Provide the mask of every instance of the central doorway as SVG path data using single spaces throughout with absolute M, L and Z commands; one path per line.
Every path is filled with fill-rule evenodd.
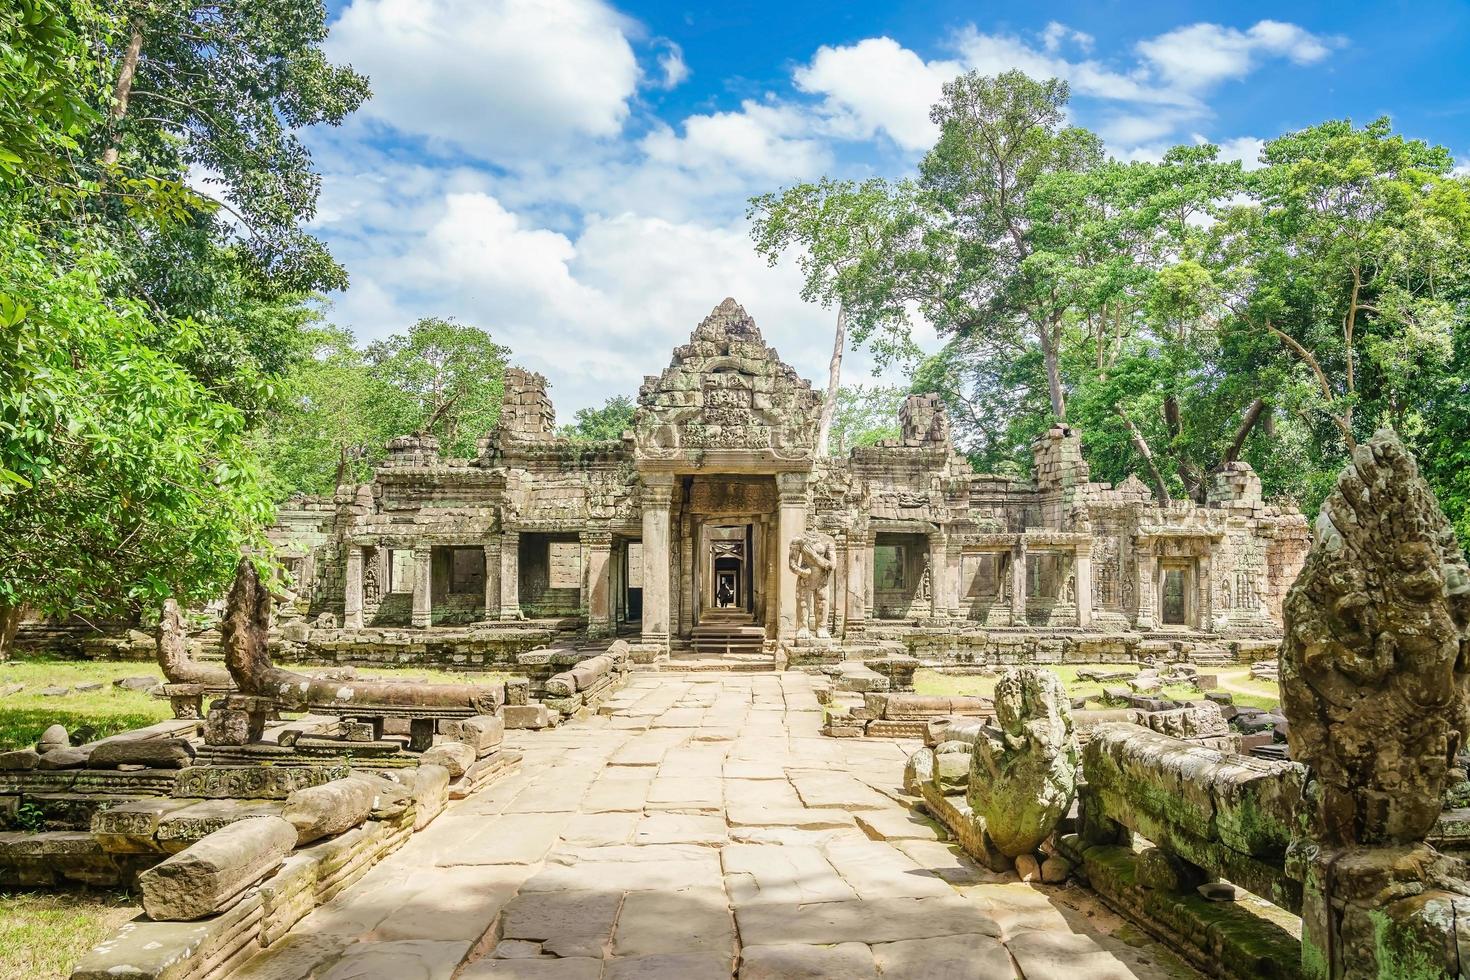
M 752 548 L 752 526 L 748 523 L 734 524 L 704 524 L 704 566 L 707 570 L 702 582 L 702 605 L 704 609 L 726 615 L 750 615 L 754 612 L 751 600 L 753 589 L 750 555 Z

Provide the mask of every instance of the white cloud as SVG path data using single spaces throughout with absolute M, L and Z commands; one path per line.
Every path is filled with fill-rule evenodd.
M 490 160 L 500 160 L 544 148 L 544 143 L 574 136 L 612 137 L 621 130 L 640 75 L 621 15 L 599 0 L 353 0 L 333 25 L 325 48 L 332 61 L 347 62 L 369 75 L 374 96 L 359 112 L 406 133 L 440 140 Z
M 1264 57 L 1283 57 L 1299 65 L 1312 64 L 1321 60 L 1342 43 L 1340 39 L 1313 34 L 1296 25 L 1272 20 L 1263 20 L 1244 31 L 1211 23 L 1200 23 L 1176 29 L 1137 44 L 1137 50 L 1157 76 L 1166 84 L 1185 92 L 1201 92 L 1226 81 L 1242 78 L 1256 68 Z
M 788 105 L 767 104 L 746 100 L 739 111 L 690 115 L 683 120 L 683 136 L 661 123 L 641 141 L 640 146 L 650 161 L 702 172 L 714 169 L 729 168 L 741 173 L 774 179 L 797 178 L 816 175 L 829 160 L 825 145 L 809 136 L 809 120 L 799 109 Z
M 937 132 L 929 117 L 929 107 L 940 98 L 942 84 L 964 71 L 965 65 L 951 61 L 926 62 L 916 54 L 888 37 L 869 38 L 849 46 L 822 46 L 809 64 L 796 69 L 794 82 L 801 91 L 826 97 L 819 111 L 827 117 L 827 125 L 837 134 L 850 139 L 869 139 L 881 131 L 906 150 L 922 150 L 933 144 Z
M 1470 176 L 1470 157 L 1458 158 L 1456 166 L 1452 170 L 1452 175 L 1461 177 Z
M 1264 166 L 1259 159 L 1265 144 L 1264 140 L 1249 135 L 1220 141 L 1216 144 L 1220 147 L 1220 159 L 1228 161 L 1233 160 L 1240 161 L 1246 171 L 1257 170 Z M 1196 142 L 1210 142 L 1202 137 L 1196 136 Z
M 657 62 L 663 76 L 655 82 L 659 87 L 665 89 L 673 89 L 690 77 L 690 70 L 684 60 L 682 49 L 677 43 L 667 39 L 659 39 L 656 43 L 663 48 L 657 56 Z

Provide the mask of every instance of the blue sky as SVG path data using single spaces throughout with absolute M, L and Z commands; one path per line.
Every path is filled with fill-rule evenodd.
M 824 378 L 833 314 L 799 300 L 799 278 L 790 262 L 770 269 L 750 248 L 743 207 L 749 195 L 821 176 L 907 176 L 934 138 L 926 113 L 944 80 L 971 67 L 989 74 L 1012 67 L 1070 80 L 1074 120 L 1098 131 L 1119 158 L 1154 159 L 1173 143 L 1208 140 L 1250 165 L 1263 139 L 1328 118 L 1391 116 L 1400 131 L 1444 145 L 1470 163 L 1470 3 L 1358 4 L 1079 3 L 1018 6 L 987 3 L 622 3 L 587 0 L 341 0 L 332 3 L 328 54 L 369 74 L 375 98 L 344 126 L 306 135 L 324 179 L 316 227 L 353 276 L 350 289 L 334 298 L 333 318 L 367 340 L 404 329 L 420 315 L 450 316 L 487 328 L 524 365 L 548 375 L 560 418 L 636 387 L 725 295 L 741 300 L 785 359 L 809 378 Z M 849 356 L 848 380 L 872 381 L 872 360 L 860 351 Z M 933 348 L 933 334 L 920 322 L 915 336 Z

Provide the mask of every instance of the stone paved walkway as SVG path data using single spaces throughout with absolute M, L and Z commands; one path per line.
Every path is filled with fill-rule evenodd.
M 894 742 L 827 739 L 818 734 L 822 714 L 804 674 L 641 674 L 606 707 L 615 713 L 539 733 L 514 733 L 525 756 L 521 773 L 461 802 L 335 901 L 310 914 L 285 940 L 235 974 L 242 980 L 438 980 L 574 980 L 780 978 L 1087 978 L 1193 976 L 1156 945 L 1131 946 L 1108 933 L 1129 931 L 1080 889 L 1033 886 L 982 871 L 938 840 L 932 827 L 904 806 L 900 783 L 907 747 Z

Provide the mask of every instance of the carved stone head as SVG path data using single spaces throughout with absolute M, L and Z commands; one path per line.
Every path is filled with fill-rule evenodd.
M 1286 637 L 1282 649 L 1281 684 L 1293 759 L 1313 769 L 1313 833 L 1325 843 L 1398 843 L 1422 840 L 1438 818 L 1448 762 L 1463 743 L 1466 730 L 1466 657 L 1470 618 L 1470 573 L 1452 530 L 1406 448 L 1385 429 L 1357 448 L 1318 517 L 1315 543 L 1284 604 Z

